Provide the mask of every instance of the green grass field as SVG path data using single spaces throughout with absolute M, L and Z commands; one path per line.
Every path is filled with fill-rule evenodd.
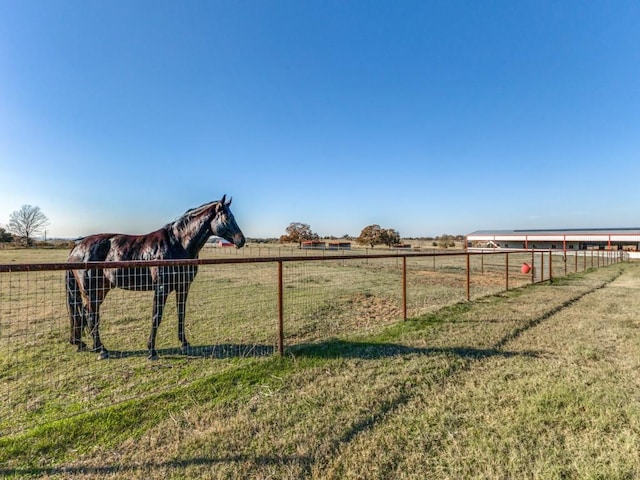
M 410 301 L 413 320 L 400 322 L 398 307 L 400 269 L 394 258 L 381 263 L 366 260 L 292 263 L 285 267 L 285 290 L 287 353 L 284 359 L 274 356 L 276 307 L 274 264 L 225 265 L 200 270 L 188 303 L 188 332 L 197 354 L 187 357 L 177 353 L 174 309 L 169 307 L 158 338 L 161 359 L 155 363 L 145 360 L 151 303 L 150 294 L 112 291 L 103 307 L 103 341 L 116 355 L 108 361 L 97 361 L 94 354 L 74 352 L 68 342 L 61 272 L 0 275 L 0 475 L 96 478 L 628 478 L 639 475 L 638 348 L 637 292 L 640 272 L 635 264 L 613 266 L 465 302 L 458 280 L 460 265 L 449 259 L 447 264 L 409 264 Z M 498 292 L 503 282 L 500 265 L 489 266 L 476 285 Z M 0 250 L 0 263 L 7 263 L 6 252 Z

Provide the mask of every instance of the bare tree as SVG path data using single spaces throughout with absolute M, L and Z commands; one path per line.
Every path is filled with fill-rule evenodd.
M 32 246 L 32 237 L 44 229 L 49 223 L 48 217 L 44 214 L 38 206 L 23 205 L 20 209 L 11 213 L 8 228 L 11 232 L 25 239 L 28 246 Z

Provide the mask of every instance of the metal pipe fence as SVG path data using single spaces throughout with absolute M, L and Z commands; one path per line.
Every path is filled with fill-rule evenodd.
M 295 345 L 325 341 L 331 337 L 364 334 L 401 320 L 424 315 L 451 304 L 462 302 L 560 276 L 625 260 L 620 252 L 575 252 L 559 255 L 552 251 L 515 251 L 503 252 L 394 253 L 373 255 L 351 254 L 266 257 L 236 257 L 175 261 L 9 264 L 0 264 L 0 437 L 33 425 L 133 398 L 167 390 L 228 369 L 247 356 L 253 359 L 295 351 Z M 182 353 L 176 333 L 177 318 L 174 293 L 170 295 L 157 339 L 158 362 L 146 362 L 146 343 L 151 325 L 153 292 L 113 290 L 106 297 L 100 309 L 101 337 L 111 354 L 109 360 L 99 361 L 94 354 L 79 352 L 68 342 L 70 327 L 64 277 L 67 270 L 126 268 L 133 274 L 149 267 L 169 268 L 195 265 L 200 269 L 189 293 L 186 309 L 186 334 L 193 348 Z

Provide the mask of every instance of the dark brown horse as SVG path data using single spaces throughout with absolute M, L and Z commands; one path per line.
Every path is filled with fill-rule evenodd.
M 168 295 L 175 290 L 176 294 L 178 325 L 178 336 L 185 354 L 190 348 L 184 332 L 185 307 L 189 288 L 197 272 L 197 266 L 170 266 L 166 267 L 143 267 L 73 270 L 66 271 L 67 298 L 71 324 L 70 342 L 81 351 L 88 349 L 82 338 L 83 327 L 87 327 L 93 339 L 93 351 L 97 351 L 101 359 L 107 359 L 109 354 L 101 341 L 99 333 L 99 309 L 107 293 L 114 288 L 133 290 L 154 290 L 154 296 L 151 331 L 148 341 L 149 359 L 157 359 L 157 353 L 155 348 L 156 334 L 162 319 L 163 311 Z M 98 234 L 85 237 L 70 252 L 68 262 L 90 262 L 147 260 L 195 259 L 210 236 L 215 235 L 234 243 L 238 249 L 244 245 L 245 239 L 229 208 L 231 203 L 224 195 L 221 200 L 212 202 L 190 210 L 175 221 L 154 232 L 144 235 Z

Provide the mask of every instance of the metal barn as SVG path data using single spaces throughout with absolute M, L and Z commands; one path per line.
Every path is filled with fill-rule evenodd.
M 481 230 L 470 233 L 466 237 L 468 248 L 536 249 L 571 251 L 584 250 L 617 250 L 640 251 L 640 228 L 596 228 L 594 229 L 544 229 L 522 230 Z

